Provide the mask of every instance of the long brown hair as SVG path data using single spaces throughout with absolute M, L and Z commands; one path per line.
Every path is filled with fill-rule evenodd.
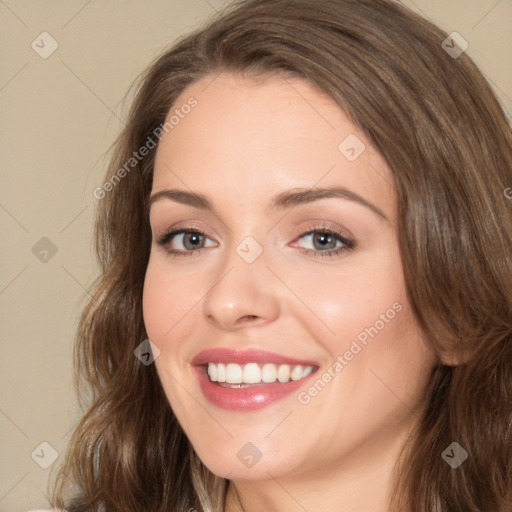
M 225 71 L 257 76 L 280 73 L 301 77 L 330 95 L 362 130 L 385 159 L 394 176 L 399 212 L 399 242 L 409 298 L 419 323 L 442 360 L 434 370 L 426 393 L 427 407 L 398 464 L 394 509 L 416 512 L 504 512 L 512 510 L 512 202 L 506 193 L 512 185 L 512 137 L 510 125 L 488 84 L 466 53 L 455 58 L 441 46 L 447 34 L 393 0 L 252 0 L 238 2 L 203 29 L 179 41 L 152 64 L 140 80 L 127 123 L 116 144 L 107 177 L 112 184 L 99 202 L 96 243 L 102 274 L 81 317 L 75 352 L 78 391 L 86 390 L 89 407 L 72 436 L 66 458 L 54 486 L 53 505 L 74 512 L 179 512 L 192 508 L 206 512 L 222 512 L 228 481 L 212 474 L 197 457 L 177 421 L 162 390 L 154 365 L 144 366 L 134 355 L 134 349 L 147 337 L 142 319 L 142 289 L 150 248 L 147 200 L 151 189 L 154 149 L 125 173 L 118 171 L 163 123 L 181 91 L 196 80 Z M 443 458 L 441 453 L 455 441 L 468 452 L 468 459 L 455 470 Z

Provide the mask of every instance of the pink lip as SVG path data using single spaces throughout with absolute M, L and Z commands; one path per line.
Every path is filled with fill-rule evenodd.
M 262 384 L 240 389 L 225 388 L 209 380 L 206 370 L 206 363 L 210 362 L 219 363 L 226 363 L 231 362 L 241 364 L 246 364 L 251 362 L 314 366 L 318 367 L 317 363 L 307 360 L 300 360 L 264 351 L 252 350 L 236 350 L 219 348 L 202 351 L 193 359 L 192 363 L 198 377 L 200 387 L 206 399 L 215 405 L 224 409 L 235 411 L 252 411 L 260 409 L 297 391 L 304 386 L 305 382 L 315 373 L 316 369 L 308 376 L 300 380 L 283 383 Z
M 204 365 L 209 362 L 218 363 L 230 363 L 245 364 L 253 362 L 260 363 L 268 363 L 313 366 L 319 366 L 316 362 L 309 360 L 301 360 L 266 351 L 256 350 L 246 350 L 222 348 L 204 350 L 196 355 L 192 362 L 193 366 Z

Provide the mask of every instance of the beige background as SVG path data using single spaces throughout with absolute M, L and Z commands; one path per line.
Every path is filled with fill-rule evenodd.
M 71 358 L 73 337 L 79 312 L 87 296 L 87 290 L 98 273 L 91 251 L 92 216 L 97 203 L 92 191 L 101 184 L 105 166 L 104 153 L 120 129 L 123 113 L 121 101 L 136 75 L 173 39 L 199 24 L 230 0 L 153 0 L 148 2 L 119 0 L 45 1 L 0 0 L 0 112 L 0 142 L 2 149 L 2 185 L 0 190 L 1 260 L 0 280 L 1 334 L 0 449 L 0 511 L 16 512 L 46 506 L 45 493 L 48 477 L 59 461 L 44 470 L 31 457 L 40 462 L 49 461 L 50 449 L 38 446 L 47 441 L 60 455 L 64 451 L 72 428 L 79 416 L 71 382 Z M 457 31 L 469 42 L 468 52 L 481 67 L 501 99 L 510 119 L 512 111 L 512 2 L 507 0 L 408 0 L 404 1 L 449 32 Z M 30 45 L 44 30 L 58 42 L 58 49 L 46 59 L 41 58 Z M 45 257 L 43 237 L 49 238 L 58 251 Z M 37 254 L 31 249 L 39 242 Z

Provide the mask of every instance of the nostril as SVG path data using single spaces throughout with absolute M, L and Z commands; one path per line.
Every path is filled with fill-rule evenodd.
M 248 321 L 252 321 L 259 318 L 259 316 L 257 315 L 243 315 L 239 317 L 236 322 L 238 323 L 242 323 Z

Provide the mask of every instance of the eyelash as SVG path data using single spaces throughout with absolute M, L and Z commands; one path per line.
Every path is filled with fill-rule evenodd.
M 348 239 L 336 230 L 322 226 L 308 228 L 310 229 L 302 234 L 296 239 L 298 240 L 308 235 L 319 233 L 334 236 L 337 240 L 343 243 L 343 246 L 331 250 L 325 251 L 310 249 L 298 248 L 302 254 L 310 255 L 323 258 L 328 257 L 335 257 L 346 251 L 352 251 L 356 246 L 355 241 Z M 169 244 L 175 236 L 183 233 L 188 234 L 194 233 L 208 238 L 206 234 L 195 228 L 185 228 L 187 227 L 174 230 L 170 230 L 162 234 L 156 242 L 159 246 L 164 247 L 171 256 L 176 257 L 192 256 L 200 252 L 203 248 L 196 249 L 189 251 L 184 251 L 168 248 Z

